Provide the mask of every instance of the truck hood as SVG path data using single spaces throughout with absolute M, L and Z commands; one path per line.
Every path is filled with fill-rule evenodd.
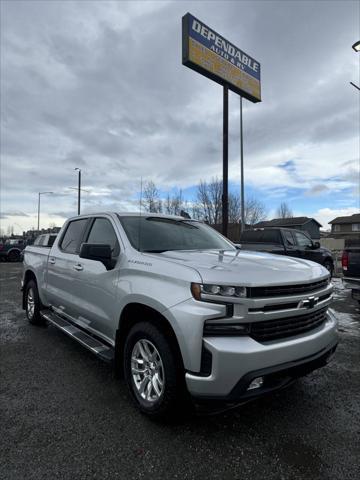
M 235 250 L 224 251 L 214 250 L 205 250 L 203 251 L 170 251 L 157 254 L 148 254 L 148 255 L 196 269 L 202 278 L 203 283 L 254 286 L 306 283 L 328 277 L 328 271 L 319 264 L 306 260 L 296 258 L 251 251 Z

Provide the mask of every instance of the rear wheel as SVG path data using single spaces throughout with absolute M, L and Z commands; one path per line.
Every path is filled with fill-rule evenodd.
M 40 325 L 45 324 L 45 320 L 41 317 L 40 313 L 41 307 L 41 303 L 39 297 L 37 285 L 34 280 L 30 280 L 26 285 L 25 294 L 25 305 L 26 315 L 30 323 L 33 324 Z
M 183 372 L 179 365 L 173 347 L 160 329 L 149 323 L 142 322 L 137 324 L 131 329 L 125 342 L 124 355 L 124 373 L 128 388 L 136 405 L 142 412 L 154 417 L 161 418 L 173 416 L 174 412 L 179 413 L 184 391 L 183 380 Z

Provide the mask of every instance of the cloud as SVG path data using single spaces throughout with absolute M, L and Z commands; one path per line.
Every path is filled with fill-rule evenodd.
M 329 188 L 327 185 L 323 184 L 317 184 L 313 186 L 308 190 L 305 193 L 306 196 L 316 196 L 329 192 Z
M 326 208 L 321 208 L 313 213 L 308 215 L 310 217 L 316 218 L 323 226 L 325 230 L 331 227 L 327 224 L 334 219 L 339 216 L 349 216 L 359 212 L 358 208 L 353 208 L 349 207 L 347 208 L 333 209 L 328 207 Z
M 36 220 L 37 193 L 44 190 L 55 191 L 54 195 L 42 199 L 43 216 L 57 213 L 76 213 L 76 192 L 65 194 L 67 187 L 76 186 L 77 178 L 76 166 L 82 169 L 83 188 L 91 191 L 83 194 L 84 209 L 119 205 L 130 209 L 139 189 L 140 179 L 153 179 L 161 190 L 192 187 L 200 180 L 222 175 L 222 94 L 220 86 L 181 65 L 181 16 L 189 10 L 261 62 L 263 101 L 259 105 L 244 101 L 244 131 L 245 177 L 248 186 L 259 190 L 269 199 L 299 188 L 328 202 L 325 189 L 319 196 L 318 185 L 324 185 L 337 194 L 336 201 L 348 201 L 350 206 L 355 204 L 354 190 L 357 186 L 359 109 L 349 82 L 357 68 L 357 58 L 350 47 L 358 31 L 359 6 L 357 2 L 213 2 L 113 2 L 71 1 L 63 2 L 1 2 L 1 107 L 2 205 L 5 211 L 26 211 L 30 221 Z M 230 180 L 239 181 L 239 97 L 230 93 Z
M 1 212 L 0 215 L 0 219 L 7 219 L 13 217 L 30 217 L 26 213 L 18 211 L 9 211 L 7 212 Z

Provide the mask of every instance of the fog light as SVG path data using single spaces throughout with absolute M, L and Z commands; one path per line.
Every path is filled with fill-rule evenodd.
M 263 385 L 264 381 L 264 377 L 257 377 L 252 381 L 247 389 L 248 390 L 256 389 L 261 387 Z

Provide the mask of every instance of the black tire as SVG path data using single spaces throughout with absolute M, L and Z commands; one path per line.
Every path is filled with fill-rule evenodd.
M 40 315 L 41 305 L 36 282 L 34 280 L 30 280 L 26 285 L 25 290 L 25 307 L 26 315 L 30 323 L 36 325 L 45 325 L 45 319 Z
M 181 405 L 185 395 L 184 373 L 173 347 L 161 330 L 152 324 L 146 322 L 142 322 L 135 325 L 130 331 L 126 339 L 124 349 L 124 376 L 132 398 L 135 404 L 140 411 L 154 418 L 161 419 L 166 419 L 173 418 L 175 413 L 179 415 L 182 411 Z M 134 366 L 133 356 L 139 343 L 144 341 L 149 345 L 155 347 L 161 362 L 161 369 L 163 382 L 163 386 L 160 385 L 161 395 L 155 400 L 149 400 L 142 398 L 139 388 L 136 385 L 132 366 Z M 140 373 L 136 381 L 143 383 L 139 380 L 145 379 Z M 150 385 L 155 397 L 157 396 L 154 387 Z M 148 383 L 154 383 L 147 379 Z M 149 379 L 151 374 L 149 369 Z
M 324 264 L 323 265 L 329 272 L 331 277 L 333 276 L 333 272 L 334 268 L 333 262 L 330 260 L 325 260 Z
M 20 252 L 16 250 L 13 250 L 8 253 L 7 258 L 9 262 L 19 262 L 20 260 Z

